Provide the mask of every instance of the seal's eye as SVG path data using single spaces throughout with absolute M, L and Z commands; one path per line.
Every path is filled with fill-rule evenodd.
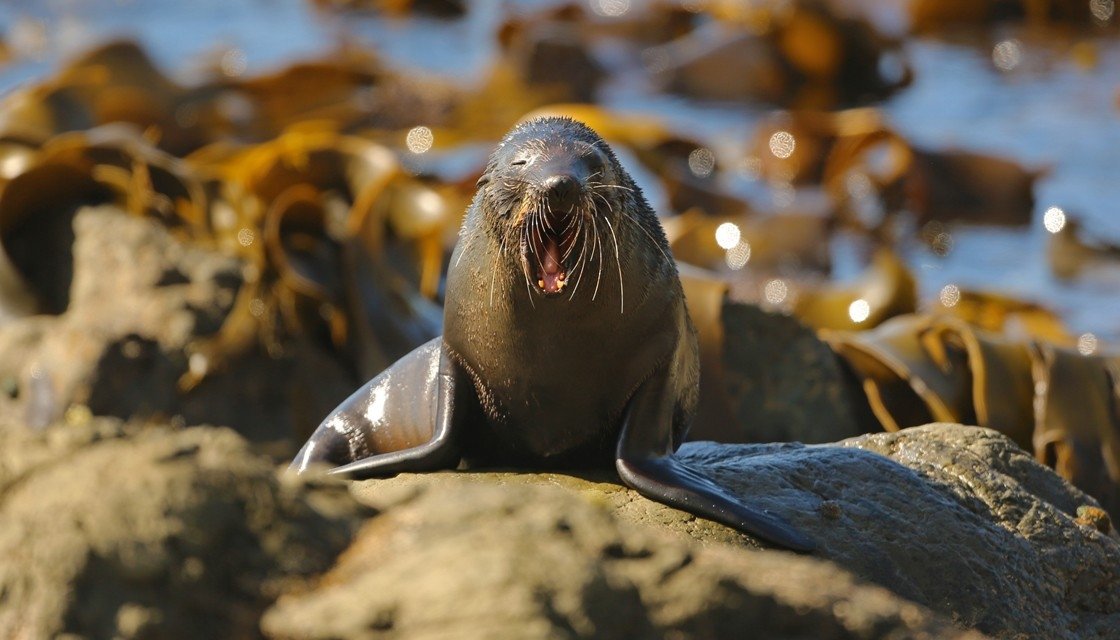
M 588 174 L 592 177 L 598 178 L 601 180 L 607 164 L 602 152 L 589 144 L 583 154 L 583 157 Z
M 526 165 L 528 161 L 527 159 L 522 158 L 511 162 L 511 166 L 519 166 Z

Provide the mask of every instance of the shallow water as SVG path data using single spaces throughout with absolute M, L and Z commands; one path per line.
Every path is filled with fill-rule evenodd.
M 905 246 L 905 256 L 920 277 L 923 301 L 934 301 L 940 288 L 949 283 L 1026 297 L 1057 309 L 1075 333 L 1090 332 L 1110 340 L 1120 339 L 1120 267 L 1097 270 L 1069 283 L 1053 278 L 1045 259 L 1046 233 L 1040 221 L 1044 210 L 1055 205 L 1083 218 L 1089 234 L 1120 241 L 1118 166 L 1120 162 L 1120 42 L 1114 39 L 1092 40 L 1098 59 L 1091 71 L 1078 67 L 1068 49 L 1080 39 L 1074 36 L 1008 34 L 1002 37 L 978 36 L 956 43 L 932 39 L 909 39 L 905 51 L 914 69 L 915 83 L 881 105 L 892 124 L 915 143 L 937 149 L 953 147 L 1008 155 L 1032 167 L 1049 167 L 1049 174 L 1037 184 L 1034 223 L 1027 229 L 954 228 L 952 250 L 946 258 L 934 255 L 917 242 Z M 0 70 L 0 90 L 7 91 L 51 71 L 62 60 L 113 36 L 130 36 L 140 41 L 163 68 L 185 82 L 196 78 L 206 66 L 222 60 L 235 72 L 252 74 L 275 68 L 288 61 L 330 51 L 346 41 L 373 47 L 394 62 L 468 82 L 479 77 L 493 53 L 493 31 L 498 22 L 501 3 L 477 3 L 464 20 L 394 19 L 323 13 L 298 0 L 202 0 L 191 2 L 125 0 L 92 2 L 16 0 L 0 6 L 6 41 L 19 55 Z M 762 106 L 705 105 L 655 94 L 630 67 L 634 62 L 607 49 L 598 52 L 615 73 L 615 81 L 601 93 L 602 103 L 630 111 L 658 114 L 692 136 L 709 141 L 720 156 L 741 154 L 756 121 L 770 111 Z M 993 64 L 992 46 L 1010 36 L 1019 38 L 1021 58 L 1014 70 L 1002 71 Z M 837 277 L 851 276 L 861 265 L 846 243 L 837 244 Z M 655 188 L 651 200 L 660 201 Z

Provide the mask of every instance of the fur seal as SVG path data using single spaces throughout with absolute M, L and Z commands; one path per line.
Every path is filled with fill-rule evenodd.
M 523 123 L 508 133 L 490 158 L 460 232 L 447 275 L 444 335 L 419 347 L 360 388 L 323 421 L 291 465 L 299 473 L 313 463 L 330 463 L 332 473 L 353 478 L 456 467 L 459 463 L 530 468 L 614 466 L 624 483 L 651 499 L 733 527 L 780 546 L 804 552 L 814 549 L 814 541 L 773 515 L 753 508 L 672 454 L 683 441 L 697 404 L 699 375 L 697 339 L 661 223 L 605 141 L 587 126 L 567 118 L 545 117 Z

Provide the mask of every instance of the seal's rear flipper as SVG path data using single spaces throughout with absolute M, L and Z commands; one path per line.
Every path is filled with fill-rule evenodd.
M 313 463 L 337 465 L 328 473 L 354 479 L 402 472 L 452 468 L 459 462 L 460 452 L 454 437 L 455 396 L 459 388 L 455 367 L 443 346 L 441 338 L 436 338 L 412 351 L 355 392 L 324 420 L 293 460 L 289 469 L 301 474 Z
M 627 485 L 650 498 L 696 515 L 722 523 L 776 545 L 800 552 L 812 552 L 816 547 L 815 541 L 768 512 L 749 507 L 735 496 L 702 474 L 688 467 L 672 456 L 638 459 L 617 459 L 616 464 L 619 475 Z

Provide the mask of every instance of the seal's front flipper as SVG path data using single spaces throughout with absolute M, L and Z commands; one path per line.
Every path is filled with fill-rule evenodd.
M 617 459 L 616 464 L 619 473 L 625 483 L 647 497 L 702 517 L 722 523 L 776 545 L 800 552 L 810 552 L 816 548 L 815 541 L 770 513 L 746 506 L 735 496 L 705 476 L 683 464 L 673 456 L 638 459 Z
M 809 552 L 817 548 L 814 541 L 776 516 L 749 506 L 739 498 L 700 472 L 686 465 L 673 455 L 673 422 L 676 398 L 666 389 L 667 383 L 656 375 L 640 387 L 630 402 L 624 418 L 618 445 L 616 467 L 623 482 L 646 497 L 702 517 L 722 523 L 776 545 L 800 552 Z
M 442 338 L 436 338 L 412 351 L 359 389 L 330 414 L 316 430 L 291 463 L 290 470 L 302 472 L 314 463 L 324 463 L 336 466 L 329 473 L 350 478 L 358 478 L 391 474 L 403 471 L 420 471 L 454 467 L 459 461 L 460 452 L 454 438 L 455 401 L 458 388 L 455 369 L 443 346 Z

